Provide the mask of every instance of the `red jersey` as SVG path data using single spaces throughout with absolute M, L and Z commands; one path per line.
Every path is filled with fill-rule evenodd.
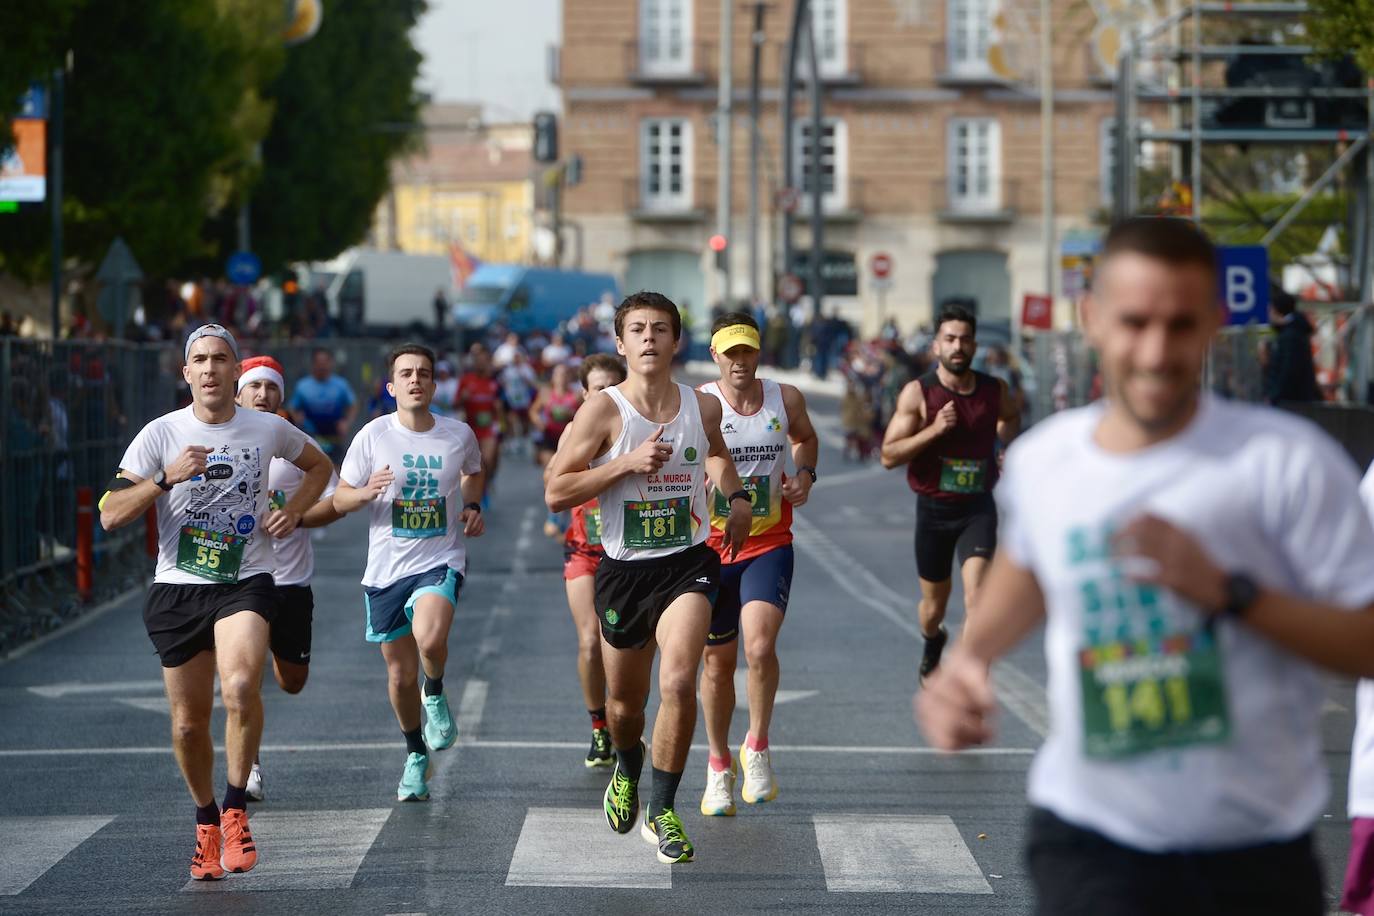
M 601 540 L 600 508 L 597 499 L 593 499 L 572 509 L 570 523 L 565 535 L 565 549 L 582 552 L 604 553 Z
M 996 436 L 1001 404 L 1001 386 L 995 377 L 974 371 L 975 388 L 969 395 L 955 392 L 941 385 L 937 373 L 933 370 L 920 378 L 928 424 L 947 403 L 954 402 L 958 418 L 955 426 L 918 455 L 908 466 L 908 483 L 912 490 L 923 496 L 944 501 L 958 502 L 978 498 L 990 493 L 997 480 L 998 469 L 995 459 Z
M 464 374 L 459 381 L 457 401 L 463 412 L 466 420 L 478 439 L 490 438 L 497 435 L 499 431 L 496 426 L 497 406 L 500 400 L 500 385 L 496 379 L 470 372 Z
M 570 422 L 582 402 L 581 396 L 574 392 L 567 392 L 561 395 L 551 390 L 541 410 L 545 436 L 552 441 L 556 441 Z

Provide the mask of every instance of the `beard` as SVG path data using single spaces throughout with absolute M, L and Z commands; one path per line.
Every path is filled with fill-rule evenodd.
M 938 361 L 941 367 L 951 374 L 957 376 L 961 376 L 967 373 L 971 368 L 972 359 L 959 354 L 955 354 L 950 356 L 942 355 L 938 356 Z M 955 364 L 954 360 L 960 360 L 961 362 Z

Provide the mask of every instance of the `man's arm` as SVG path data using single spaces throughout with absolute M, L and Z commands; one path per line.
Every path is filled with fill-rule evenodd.
M 800 471 L 802 467 L 815 468 L 818 460 L 819 444 L 817 434 L 809 417 L 804 396 L 800 390 L 791 385 L 780 385 L 789 428 L 788 438 L 791 444 L 794 467 L 798 469 L 797 473 L 783 483 L 782 494 L 794 507 L 803 505 L 807 501 L 813 481 L 811 475 Z
M 469 537 L 479 537 L 484 534 L 485 528 L 482 510 L 469 508 L 473 503 L 480 506 L 485 490 L 486 474 L 480 463 L 480 453 L 474 439 L 471 446 L 477 460 L 477 468 L 473 473 L 463 473 L 460 483 L 460 494 L 463 501 L 463 508 L 459 517 L 464 525 L 464 536 Z
M 884 468 L 890 469 L 909 463 L 932 443 L 955 425 L 955 409 L 951 401 L 936 416 L 933 422 L 926 423 L 924 396 L 920 381 L 916 380 L 908 383 L 900 393 L 894 414 L 886 430 L 881 450 L 881 462 Z
M 122 468 L 99 502 L 101 524 L 105 530 L 111 531 L 121 527 L 144 515 L 148 509 L 164 491 L 151 478 L 145 479 Z M 210 446 L 187 446 L 164 471 L 166 483 L 173 487 L 205 472 Z M 119 481 L 129 481 L 127 486 Z
M 305 477 L 295 494 L 282 508 L 269 513 L 266 524 L 267 533 L 279 538 L 285 537 L 303 523 L 306 513 L 316 506 L 323 492 L 331 480 L 333 468 L 328 458 L 312 443 L 307 441 L 298 457 L 291 462 L 305 473 Z
M 999 413 L 996 434 L 1003 446 L 1008 445 L 1020 431 L 1021 415 L 1020 398 L 1014 395 L 1005 381 L 998 380 L 1000 391 L 1000 400 Z
M 558 450 L 551 461 L 545 496 L 550 511 L 559 512 L 572 508 L 600 495 L 612 484 L 626 476 L 657 472 L 671 454 L 671 444 L 659 441 L 663 427 L 634 450 L 595 468 L 589 466 L 592 460 L 602 454 L 619 435 L 619 413 L 609 395 L 597 392 L 576 414 L 561 436 Z
M 708 452 L 704 462 L 705 470 L 717 490 L 728 500 L 730 512 L 724 531 L 723 543 L 730 548 L 730 558 L 734 558 L 743 547 L 748 537 L 752 522 L 752 503 L 746 499 L 728 499 L 732 495 L 743 490 L 743 485 L 720 429 L 722 410 L 721 402 L 713 396 L 694 391 L 698 401 L 708 441 Z

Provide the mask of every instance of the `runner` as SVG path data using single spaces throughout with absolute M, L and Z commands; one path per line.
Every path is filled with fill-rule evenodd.
M 603 662 L 599 619 L 596 612 L 593 578 L 604 554 L 601 539 L 601 518 L 598 500 L 594 498 L 571 510 L 571 521 L 565 535 L 564 560 L 564 576 L 568 602 L 578 634 L 578 673 L 593 731 L 591 745 L 583 764 L 588 768 L 609 766 L 614 763 L 610 734 L 606 720 L 606 677 Z M 580 373 L 584 400 L 598 392 L 626 381 L 626 368 L 621 360 L 607 354 L 598 354 L 583 361 Z M 545 472 L 546 484 L 549 474 L 549 464 Z
M 1359 505 L 1356 470 L 1343 450 L 1313 424 L 1282 411 L 1222 400 L 1200 390 L 1203 365 L 1224 314 L 1217 301 L 1216 250 L 1192 222 L 1152 217 L 1128 219 L 1106 236 L 1083 314 L 1086 335 L 1100 356 L 1106 399 L 1047 419 L 1010 450 L 997 498 L 1005 516 L 1005 538 L 963 637 L 917 697 L 920 721 L 932 745 L 949 751 L 989 741 L 995 705 L 989 666 L 1044 621 L 1051 728 L 1030 770 L 1028 860 L 1041 914 L 1259 914 L 1317 916 L 1327 911 L 1311 834 L 1329 793 L 1320 729 L 1324 689 L 1318 666 L 1352 676 L 1374 677 L 1374 579 L 1369 575 L 1374 529 Z
M 365 591 L 366 639 L 379 645 L 388 670 L 388 693 L 408 749 L 397 796 L 400 801 L 427 800 L 432 769 L 429 751 L 450 748 L 458 736 L 443 688 L 449 634 L 466 567 L 465 538 L 480 536 L 485 529 L 480 506 L 484 482 L 479 446 L 470 428 L 461 421 L 432 414 L 435 356 L 427 347 L 409 343 L 391 351 L 387 371 L 398 412 L 370 422 L 358 433 L 346 456 L 334 500 L 334 509 L 346 514 L 368 506 L 370 529 L 367 567 L 362 582 Z M 422 734 L 418 672 L 422 667 L 425 675 L 423 702 L 425 723 Z
M 468 370 L 459 381 L 457 402 L 463 413 L 463 417 L 477 439 L 482 458 L 486 489 L 493 488 L 500 457 L 500 432 L 504 424 L 504 407 L 502 403 L 500 386 L 493 374 L 491 353 L 483 343 L 475 343 L 470 347 Z M 482 506 L 487 507 L 487 498 L 484 491 Z
M 976 348 L 976 317 L 964 308 L 950 304 L 939 313 L 932 348 L 938 365 L 903 388 L 882 443 L 881 460 L 885 469 L 906 465 L 908 485 L 917 495 L 915 554 L 921 592 L 919 619 L 925 642 L 919 673 L 924 680 L 938 665 L 948 637 L 943 623 L 952 586 L 951 576 L 954 557 L 959 558 L 966 620 L 976 612 L 981 585 L 997 543 L 997 510 L 991 493 L 998 477 L 997 442 L 1009 443 L 1019 429 L 1019 408 L 1004 382 L 970 368 Z
M 749 497 L 742 487 L 721 435 L 719 402 L 671 379 L 672 358 L 682 325 L 676 306 L 659 293 L 639 292 L 626 298 L 615 313 L 616 348 L 627 359 L 628 381 L 590 397 L 573 420 L 552 463 L 546 495 L 550 510 L 563 511 L 600 496 L 602 541 L 606 556 L 595 573 L 595 605 L 601 624 L 608 693 L 607 713 L 617 761 L 602 803 L 607 822 L 618 834 L 632 831 L 639 810 L 638 785 L 646 750 L 641 738 L 655 650 L 661 649 L 659 676 L 661 704 L 654 731 L 652 788 L 640 834 L 656 846 L 661 863 L 690 862 L 695 854 L 674 806 L 696 719 L 694 684 L 719 583 L 720 557 L 707 546 L 705 476 L 730 497 L 731 513 L 724 536 L 731 558 L 744 545 L 750 524 Z
M 262 733 L 261 675 L 277 604 L 272 546 L 263 532 L 280 539 L 291 534 L 329 481 L 330 463 L 305 435 L 283 419 L 236 406 L 233 386 L 239 374 L 237 343 L 221 325 L 206 324 L 192 332 L 186 344 L 183 377 L 191 390 L 193 404 L 152 421 L 135 437 L 100 503 L 102 526 L 109 531 L 143 518 L 149 507 L 157 505 L 159 548 L 156 571 L 144 612 L 145 627 L 161 661 L 171 717 L 173 749 L 196 809 L 196 849 L 190 869 L 193 879 L 211 880 L 252 869 L 258 859 L 246 813 L 246 785 Z M 227 783 L 222 814 L 213 794 L 214 751 L 209 726 L 217 671 L 226 715 L 225 735 Z M 293 498 L 280 509 L 268 509 L 267 463 L 274 457 L 292 461 L 306 476 Z
M 314 600 L 310 584 L 314 569 L 314 551 L 308 528 L 322 528 L 342 517 L 333 507 L 332 496 L 339 480 L 330 465 L 330 481 L 318 501 L 305 512 L 298 527 L 290 535 L 273 541 L 275 565 L 273 577 L 278 599 L 276 615 L 270 625 L 270 645 L 276 682 L 287 694 L 297 694 L 304 688 L 309 671 Z M 284 371 L 280 363 L 268 355 L 245 359 L 239 367 L 238 406 L 277 415 L 283 401 Z M 272 458 L 267 481 L 270 492 L 269 507 L 281 509 L 298 491 L 306 478 L 293 463 L 280 458 Z M 264 801 L 265 792 L 259 756 L 255 756 L 246 787 L 247 798 L 252 801 Z
M 540 390 L 530 411 L 534 424 L 540 435 L 537 450 L 537 461 L 542 466 L 546 465 L 556 452 L 563 432 L 570 422 L 585 397 L 585 390 L 582 396 L 572 388 L 571 381 L 574 376 L 566 365 L 558 364 L 551 370 L 549 387 Z
M 538 378 L 523 349 L 516 351 L 512 362 L 500 370 L 498 376 L 501 386 L 508 426 L 506 431 L 510 437 L 512 450 L 516 452 L 524 451 L 528 455 L 531 451 L 531 406 L 538 388 Z
M 1340 906 L 1341 910 L 1361 916 L 1374 916 L 1374 680 L 1367 678 L 1359 680 L 1356 692 L 1356 717 L 1348 786 L 1348 816 L 1351 821 L 1351 841 Z M 1370 466 L 1361 483 L 1359 492 L 1367 514 L 1374 520 L 1374 465 Z
M 288 405 L 296 424 L 321 443 L 326 453 L 336 465 L 341 460 L 358 406 L 353 392 L 347 381 L 335 372 L 334 354 L 322 347 L 314 350 L 312 356 L 311 375 L 298 382 Z
M 700 809 L 707 816 L 736 814 L 733 793 L 736 777 L 729 746 L 729 729 L 735 706 L 735 675 L 739 644 L 742 640 L 748 667 L 749 730 L 739 752 L 744 778 L 741 796 L 749 805 L 773 800 L 779 792 L 771 766 L 768 733 L 780 675 L 776 644 L 788 602 L 794 563 L 791 529 L 792 509 L 805 503 L 815 479 L 819 444 L 799 389 L 757 377 L 761 339 L 754 319 L 745 312 L 725 313 L 714 322 L 710 354 L 721 372 L 721 380 L 704 384 L 701 390 L 719 400 L 722 410 L 721 433 L 752 502 L 752 523 L 748 545 L 731 560 L 722 541 L 728 512 L 721 492 L 712 493 L 710 545 L 722 555 L 721 585 L 707 638 L 701 682 L 701 696 L 709 746 L 708 774 Z M 789 478 L 784 472 L 789 444 L 797 473 Z
M 453 365 L 446 360 L 440 358 L 435 367 L 435 394 L 431 407 L 433 413 L 443 416 L 454 416 L 457 410 L 458 392 L 459 381 L 453 372 Z

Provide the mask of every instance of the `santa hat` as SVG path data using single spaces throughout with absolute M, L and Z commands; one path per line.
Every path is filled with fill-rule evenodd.
M 245 386 L 254 381 L 261 380 L 274 383 L 283 394 L 285 393 L 284 376 L 284 369 L 277 360 L 269 356 L 257 356 L 243 360 L 241 364 L 242 373 L 238 382 L 238 391 L 242 391 Z

